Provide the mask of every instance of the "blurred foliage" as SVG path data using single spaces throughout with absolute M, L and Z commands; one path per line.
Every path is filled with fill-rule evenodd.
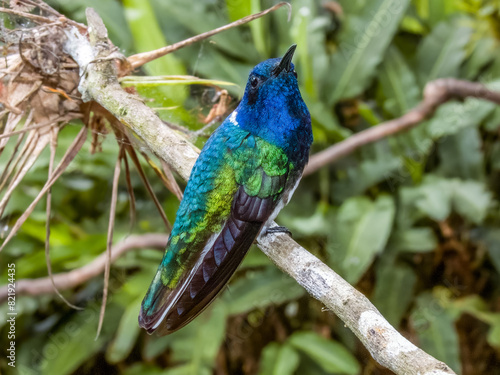
M 297 240 L 368 296 L 393 325 L 420 347 L 463 374 L 491 374 L 500 372 L 500 110 L 491 103 L 472 98 L 443 105 L 434 117 L 410 131 L 365 147 L 302 181 L 290 205 L 278 216 L 278 222 L 289 227 Z M 164 119 L 188 127 L 192 132 L 203 127 L 202 119 L 213 104 L 214 87 L 220 81 L 237 84 L 224 86 L 233 97 L 228 114 L 241 94 L 250 68 L 265 58 L 280 56 L 292 42 L 298 44 L 295 62 L 301 89 L 313 117 L 314 153 L 359 131 L 405 113 L 419 102 L 424 84 L 439 77 L 455 77 L 479 81 L 500 90 L 500 2 L 496 0 L 344 0 L 332 1 L 294 0 L 290 23 L 284 10 L 183 49 L 147 65 L 140 74 L 151 75 L 193 74 L 209 80 L 208 85 L 152 85 L 154 89 L 138 88 Z M 63 295 L 84 310 L 75 312 L 54 296 L 18 297 L 16 334 L 18 367 L 13 371 L 2 354 L 0 365 L 4 374 L 271 374 L 386 374 L 342 323 L 279 270 L 257 249 L 252 249 L 226 290 L 209 309 L 187 327 L 167 337 L 149 336 L 137 328 L 138 307 L 160 260 L 161 252 L 145 249 L 127 253 L 112 266 L 110 291 L 103 331 L 94 341 L 103 282 L 101 276 Z M 85 6 L 95 7 L 107 25 L 111 40 L 127 54 L 153 49 L 211 29 L 272 5 L 270 0 L 123 0 L 50 0 L 52 7 L 83 23 Z M 111 136 L 103 140 L 101 153 L 81 152 L 53 189 L 50 245 L 53 272 L 62 272 L 86 265 L 104 250 L 113 172 L 118 148 Z M 47 276 L 44 257 L 45 215 L 42 203 L 0 257 L 1 264 L 16 263 L 16 279 Z M 131 173 L 137 202 L 137 220 L 131 230 L 125 182 L 120 185 L 114 241 L 118 242 L 130 233 L 164 232 L 163 224 L 137 174 Z M 49 153 L 44 152 L 16 192 L 1 221 L 1 237 L 40 189 L 46 179 Z M 154 189 L 172 222 L 179 203 L 164 187 L 151 169 L 146 168 Z M 82 125 L 69 124 L 60 137 L 61 154 Z M 0 343 L 6 348 L 7 326 L 0 321 Z M 7 280 L 7 270 L 1 267 L 2 282 Z M 8 308 L 6 304 L 0 306 L 3 317 Z M 197 137 L 199 147 L 206 138 Z

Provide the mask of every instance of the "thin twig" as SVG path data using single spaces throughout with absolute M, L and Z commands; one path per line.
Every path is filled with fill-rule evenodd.
M 27 3 L 38 7 L 50 13 L 54 16 L 60 19 L 55 19 L 47 17 L 35 15 L 30 13 L 18 11 L 12 9 L 0 7 L 0 12 L 8 13 L 27 18 L 31 19 L 40 23 L 52 23 L 56 24 L 61 25 L 65 22 L 72 25 L 76 27 L 81 31 L 86 31 L 86 26 L 73 20 L 67 18 L 63 15 L 45 3 L 41 1 L 32 2 L 30 1 L 24 1 Z
M 182 48 L 210 37 L 223 31 L 245 24 L 276 10 L 284 6 L 289 6 L 289 14 L 291 11 L 291 5 L 286 2 L 280 2 L 272 7 L 258 13 L 253 14 L 223 26 L 187 39 L 177 43 L 152 51 L 145 52 L 134 55 L 127 58 L 130 64 L 130 71 L 126 72 L 122 72 L 122 75 L 126 75 L 132 70 L 136 69 L 145 64 L 158 58 Z
M 20 134 L 33 130 L 39 129 L 45 127 L 50 126 L 57 122 L 65 122 L 68 120 L 76 118 L 81 118 L 84 116 L 81 114 L 72 113 L 71 116 L 60 116 L 54 119 L 52 119 L 44 123 L 38 125 L 30 126 L 26 126 L 22 129 L 15 131 L 3 134 L 0 134 L 0 139 L 4 138 L 8 138 L 18 134 Z
M 492 91 L 482 84 L 473 82 L 449 78 L 446 79 L 439 79 L 428 83 L 424 90 L 424 99 L 419 105 L 401 117 L 385 122 L 353 135 L 346 139 L 322 151 L 311 156 L 309 163 L 305 168 L 304 175 L 312 174 L 322 167 L 327 165 L 353 152 L 363 146 L 385 138 L 389 136 L 412 128 L 433 115 L 437 108 L 444 103 L 455 98 L 461 99 L 469 97 L 479 98 L 500 104 L 500 93 Z
M 105 267 L 107 254 L 103 253 L 91 262 L 80 268 L 75 269 L 68 272 L 55 274 L 53 279 L 55 284 L 60 291 L 68 290 L 80 285 L 102 273 Z M 143 249 L 147 248 L 164 249 L 168 240 L 168 234 L 147 234 L 143 235 L 131 236 L 112 247 L 112 262 L 113 262 L 128 251 L 135 249 Z M 27 295 L 35 296 L 54 293 L 52 283 L 49 277 L 33 279 L 23 279 L 16 281 L 16 296 Z M 0 303 L 6 302 L 8 294 L 7 284 L 0 286 Z
M 24 163 L 24 161 L 35 147 L 34 142 L 35 137 L 34 137 L 33 133 L 30 133 L 24 143 L 21 149 L 17 155 L 18 147 L 15 148 L 13 153 L 9 160 L 1 177 L 0 182 L 0 191 L 3 190 L 6 185 L 9 181 L 9 179 L 13 179 L 12 175 L 15 174 L 16 170 L 19 171 Z M 0 215 L 2 215 L 3 205 L 0 200 Z M 21 146 L 21 142 L 19 140 L 15 146 Z M 12 163 L 12 165 L 9 170 L 9 168 Z
M 148 164 L 151 167 L 167 189 L 174 194 L 181 200 L 178 193 L 180 192 L 180 197 L 182 197 L 182 191 L 178 186 L 172 174 L 168 169 L 168 166 L 162 164 L 162 168 L 159 167 L 146 152 L 141 151 L 141 154 Z M 170 173 L 168 175 L 166 172 L 165 166 Z
M 121 146 L 115 166 L 112 187 L 112 192 L 107 236 L 106 257 L 104 278 L 103 295 L 97 331 L 95 339 L 97 340 L 99 336 L 104 318 L 108 293 L 109 280 L 112 256 L 111 252 L 113 239 L 114 226 L 116 210 L 116 205 L 117 201 L 119 180 L 121 168 L 121 161 L 124 156 L 124 151 L 123 146 Z
M 54 23 L 58 22 L 53 19 L 24 12 L 2 7 L 0 7 L 0 12 L 5 13 L 16 15 L 22 17 L 24 17 L 36 22 L 45 24 L 50 23 Z
M 180 202 L 183 198 L 183 192 L 179 186 L 170 168 L 166 162 L 162 159 L 160 159 L 161 164 L 165 175 L 169 184 L 170 185 L 169 190 L 173 192 L 179 200 Z
M 23 3 L 30 5 L 34 7 L 37 7 L 48 12 L 57 17 L 60 17 L 61 15 L 60 13 L 56 11 L 52 8 L 46 4 L 42 1 L 36 1 L 26 0 L 22 0 L 22 4 Z
M 19 149 L 24 139 L 24 132 L 17 140 L 12 150 L 11 155 L 7 162 L 4 166 L 4 170 L 0 176 L 0 191 L 2 190 L 4 186 L 7 182 L 8 178 L 15 168 L 15 165 L 11 171 L 10 167 L 11 163 L 16 159 L 16 161 L 14 165 L 18 163 L 17 162 L 16 156 Z M 0 156 L 2 155 L 1 154 L 3 150 L 0 150 Z
M 81 310 L 82 308 L 74 305 L 67 300 L 61 293 L 57 288 L 53 279 L 52 267 L 50 257 L 50 224 L 51 208 L 52 188 L 49 188 L 47 192 L 46 201 L 46 228 L 45 251 L 45 255 L 47 270 L 55 293 L 70 307 L 74 309 Z M 48 173 L 48 180 L 53 172 L 56 152 L 57 146 L 57 139 L 59 128 L 54 126 L 51 130 L 50 149 L 50 155 Z
M 2 215 L 13 193 L 19 184 L 34 164 L 39 156 L 47 145 L 49 143 L 50 137 L 49 133 L 42 134 L 35 132 L 31 133 L 22 150 L 20 156 L 24 157 L 9 183 L 0 203 L 0 216 Z M 29 147 L 25 147 L 27 143 Z M 14 168 L 10 171 L 13 172 Z
M 135 222 L 136 213 L 136 210 L 135 197 L 131 180 L 129 163 L 128 162 L 127 154 L 124 154 L 123 161 L 124 161 L 125 173 L 125 177 L 130 206 L 129 210 L 130 216 L 130 231 L 133 227 Z
M 126 149 L 131 159 L 134 164 L 139 175 L 144 185 L 155 205 L 166 227 L 167 231 L 171 231 L 172 226 L 167 217 L 165 212 L 152 187 L 141 165 L 135 150 L 131 145 L 127 145 Z
M 87 132 L 86 128 L 83 127 L 65 154 L 49 180 L 47 180 L 44 186 L 37 196 L 28 207 L 25 211 L 18 219 L 0 247 L 1 252 L 3 249 L 16 233 L 32 212 L 39 201 L 48 190 L 54 184 L 74 158 L 81 148 L 86 140 Z

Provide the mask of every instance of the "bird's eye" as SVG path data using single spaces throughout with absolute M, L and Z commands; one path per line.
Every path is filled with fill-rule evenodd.
M 296 78 L 297 78 L 297 74 L 296 71 L 293 71 L 293 73 L 295 77 Z
M 252 88 L 256 88 L 259 82 L 258 78 L 254 77 L 252 77 L 250 81 L 250 83 Z

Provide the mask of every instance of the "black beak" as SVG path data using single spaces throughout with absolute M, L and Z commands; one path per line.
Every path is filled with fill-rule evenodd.
M 291 70 L 291 63 L 295 50 L 297 46 L 296 44 L 292 44 L 282 58 L 279 64 L 274 70 L 273 74 L 276 76 L 280 74 L 283 71 L 290 72 Z

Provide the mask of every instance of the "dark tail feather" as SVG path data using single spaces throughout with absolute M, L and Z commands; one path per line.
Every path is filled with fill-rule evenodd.
M 230 217 L 219 235 L 209 250 L 204 252 L 203 258 L 198 261 L 195 268 L 179 282 L 175 289 L 171 290 L 163 285 L 157 276 L 151 285 L 141 307 L 138 324 L 150 334 L 156 330 L 163 335 L 169 334 L 185 326 L 205 309 L 214 299 L 231 277 L 243 259 L 264 224 L 260 222 L 246 222 Z M 149 299 L 149 308 L 144 307 Z
M 274 209 L 276 204 L 272 197 L 262 198 L 255 196 L 249 196 L 242 185 L 238 190 L 233 202 L 232 213 L 224 225 L 221 231 L 209 249 L 205 248 L 193 268 L 182 278 L 174 289 L 169 289 L 162 284 L 160 277 L 161 269 L 160 268 L 143 302 L 139 318 L 139 324 L 150 333 L 158 329 L 161 334 L 169 334 L 185 326 L 206 308 L 221 290 L 233 274 Z

